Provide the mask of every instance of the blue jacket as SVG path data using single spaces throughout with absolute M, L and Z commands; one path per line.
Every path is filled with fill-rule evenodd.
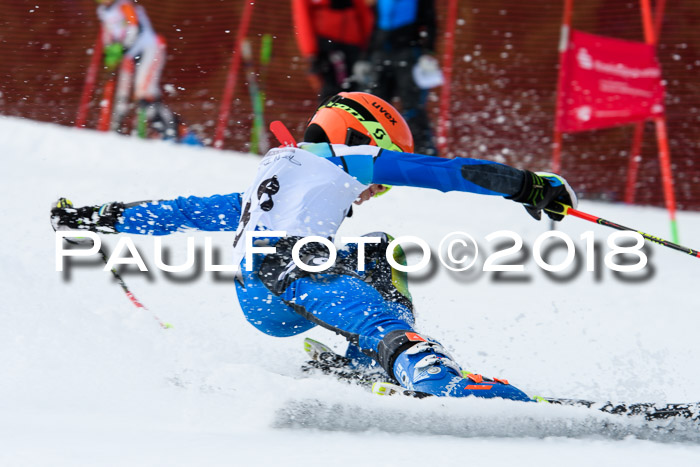
M 437 32 L 435 5 L 435 0 L 377 0 L 375 8 L 376 18 L 375 27 L 371 41 L 371 50 L 377 50 L 394 51 L 398 49 L 409 47 L 420 47 L 430 52 L 434 52 Z
M 336 164 L 363 184 L 379 184 L 428 188 L 443 191 L 459 191 L 485 195 L 512 196 L 522 188 L 524 172 L 509 166 L 485 160 L 465 158 L 446 159 L 435 157 L 381 150 L 376 156 L 364 155 L 335 156 L 330 146 L 322 142 L 313 152 Z M 190 230 L 217 231 L 236 231 L 241 214 L 241 192 L 223 195 L 179 197 L 173 200 L 144 201 L 128 204 L 123 214 L 123 221 L 116 225 L 118 232 L 147 235 L 163 235 Z

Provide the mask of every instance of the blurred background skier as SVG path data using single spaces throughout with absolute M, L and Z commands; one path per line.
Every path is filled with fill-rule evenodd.
M 416 82 L 414 70 L 418 72 L 435 72 L 437 61 L 434 57 L 437 31 L 435 5 L 434 0 L 369 0 L 374 4 L 375 16 L 375 25 L 369 47 L 368 62 L 362 61 L 356 66 L 355 73 L 359 82 L 367 81 L 367 91 L 388 101 L 396 98 L 400 99 L 401 111 L 415 138 L 416 152 L 428 155 L 438 155 L 426 107 L 429 88 L 434 87 L 434 83 L 427 83 L 423 86 Z
M 365 0 L 292 0 L 292 7 L 297 44 L 309 67 L 309 77 L 313 90 L 318 94 L 320 102 L 339 92 L 355 90 L 355 85 L 350 79 L 355 64 L 367 47 L 373 24 L 373 15 Z
M 416 154 L 410 129 L 394 107 L 385 101 L 365 92 L 340 93 L 321 104 L 306 126 L 304 142 L 271 149 L 261 161 L 253 182 L 244 193 L 129 203 L 114 202 L 78 208 L 62 197 L 51 212 L 52 225 L 58 230 L 89 230 L 104 233 L 163 235 L 191 229 L 235 232 L 233 263 L 241 266 L 236 286 L 239 304 L 249 323 L 270 336 L 284 337 L 296 335 L 318 325 L 345 337 L 350 342 L 346 356 L 361 365 L 371 359 L 404 388 L 441 396 L 499 397 L 527 401 L 531 398 L 504 380 L 465 373 L 438 341 L 416 332 L 412 301 L 404 276 L 390 265 L 387 254 L 401 262 L 401 248 L 387 252 L 392 237 L 382 231 L 365 235 L 366 245 L 358 240 L 339 250 L 335 262 L 331 257 L 335 249 L 317 243 L 333 237 L 353 206 L 387 190 L 389 184 L 500 196 L 524 204 L 528 212 L 539 220 L 543 211 L 554 220 L 562 220 L 567 206 L 577 207 L 576 195 L 562 178 L 553 174 L 532 172 L 489 161 L 464 158 L 446 159 Z M 295 254 L 306 264 L 327 269 L 310 272 L 299 267 L 293 259 Z M 251 247 L 274 247 L 274 251 L 252 254 Z M 265 231 L 286 231 L 286 237 L 267 236 Z M 294 245 L 309 235 L 316 237 L 316 242 Z
M 160 81 L 166 58 L 166 40 L 155 32 L 143 6 L 135 4 L 130 0 L 97 0 L 97 14 L 101 22 L 105 67 L 118 75 L 111 129 L 121 132 L 131 107 L 132 96 L 137 105 L 136 129 L 140 137 L 146 137 L 149 125 L 166 139 L 178 139 L 178 118 L 163 104 L 160 86 Z

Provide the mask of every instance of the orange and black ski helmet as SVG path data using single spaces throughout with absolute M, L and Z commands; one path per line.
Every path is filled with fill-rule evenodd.
M 345 144 L 350 146 L 363 145 L 373 145 L 389 150 L 412 153 L 414 149 L 413 137 L 407 123 L 396 109 L 389 103 L 371 94 L 362 92 L 341 92 L 323 102 L 309 121 L 304 136 L 304 141 L 314 143 L 324 142 L 334 144 Z

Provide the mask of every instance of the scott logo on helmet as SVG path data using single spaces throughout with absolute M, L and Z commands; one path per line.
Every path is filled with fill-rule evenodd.
M 373 135 L 375 139 L 380 140 L 384 138 L 385 135 L 386 137 L 386 132 L 380 128 L 378 128 L 374 131 Z
M 394 125 L 397 123 L 393 116 L 378 103 L 373 101 L 371 105 L 377 109 Z

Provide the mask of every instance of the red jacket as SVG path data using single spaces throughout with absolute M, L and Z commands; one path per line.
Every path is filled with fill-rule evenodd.
M 374 20 L 372 10 L 365 4 L 365 0 L 347 0 L 343 2 L 336 0 L 292 0 L 293 15 L 297 41 L 301 53 L 305 56 L 315 56 L 318 52 L 318 38 L 328 39 L 341 43 L 366 48 L 371 34 Z M 333 4 L 346 4 L 351 4 L 343 9 L 337 6 L 333 9 Z

